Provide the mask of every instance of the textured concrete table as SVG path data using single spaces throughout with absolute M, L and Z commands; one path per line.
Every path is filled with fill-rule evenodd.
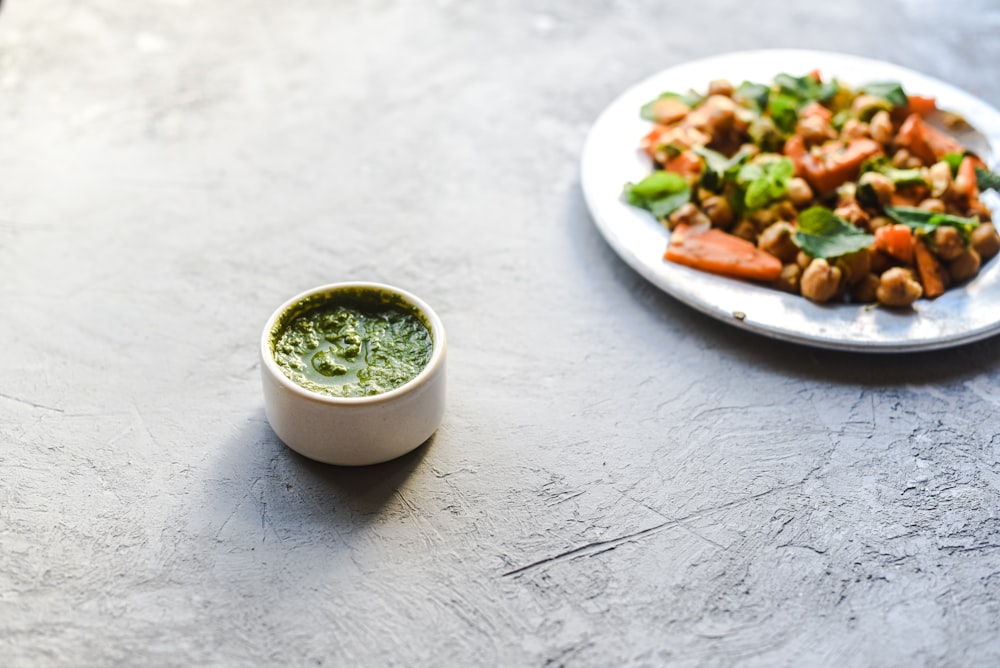
M 91 665 L 558 666 L 667 665 L 996 665 L 1000 657 L 1000 341 L 994 339 L 946 352 L 880 357 L 814 351 L 753 336 L 697 314 L 643 281 L 603 243 L 582 201 L 577 178 L 580 146 L 594 116 L 627 85 L 667 66 L 722 51 L 776 47 L 818 48 L 889 60 L 946 80 L 1000 107 L 1000 9 L 995 2 L 845 1 L 814 6 L 781 2 L 417 2 L 7 0 L 0 14 L 0 657 L 3 666 Z M 360 470 L 322 466 L 295 455 L 276 440 L 263 415 L 256 354 L 260 327 L 279 302 L 308 287 L 350 278 L 391 282 L 421 295 L 443 316 L 450 339 L 449 407 L 442 427 L 425 446 L 396 462 Z

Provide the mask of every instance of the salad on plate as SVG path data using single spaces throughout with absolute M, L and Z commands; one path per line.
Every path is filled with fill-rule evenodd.
M 703 91 L 666 91 L 637 110 L 652 125 L 638 146 L 652 161 L 653 169 L 646 178 L 626 184 L 621 197 L 629 204 L 646 210 L 671 231 L 663 259 L 709 272 L 761 283 L 820 303 L 853 302 L 905 309 L 920 299 L 933 299 L 973 279 L 985 262 L 1000 252 L 1000 238 L 980 194 L 987 189 L 1000 190 L 1000 179 L 974 150 L 957 139 L 968 124 L 958 115 L 938 108 L 935 98 L 911 93 L 894 81 L 878 81 L 855 87 L 834 79 L 824 79 L 817 70 L 801 76 L 778 74 L 770 83 L 709 81 Z

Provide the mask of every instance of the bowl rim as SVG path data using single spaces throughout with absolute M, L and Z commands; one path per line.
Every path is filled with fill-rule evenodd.
M 433 309 L 423 300 L 411 292 L 386 283 L 366 281 L 344 281 L 317 286 L 301 292 L 288 299 L 275 309 L 264 325 L 260 340 L 260 354 L 263 366 L 283 388 L 303 399 L 322 404 L 357 407 L 385 403 L 415 390 L 435 375 L 444 362 L 446 343 L 446 336 L 442 321 Z M 421 313 L 429 326 L 432 342 L 431 357 L 418 374 L 400 386 L 378 394 L 359 397 L 337 397 L 319 393 L 299 385 L 285 375 L 277 364 L 270 347 L 270 337 L 280 317 L 297 304 L 310 297 L 349 290 L 389 294 L 401 299 Z

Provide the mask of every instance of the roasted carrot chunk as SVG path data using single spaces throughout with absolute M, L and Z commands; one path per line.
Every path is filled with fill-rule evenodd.
M 918 277 L 923 288 L 923 296 L 929 299 L 935 298 L 943 294 L 946 288 L 944 269 L 938 259 L 931 251 L 924 240 L 918 237 L 914 239 L 913 248 Z
M 935 97 L 915 95 L 907 95 L 907 110 L 911 113 L 915 113 L 924 116 L 931 113 L 937 109 Z
M 909 265 L 913 263 L 913 243 L 914 239 L 912 231 L 908 226 L 901 224 L 889 224 L 875 230 L 875 240 L 874 245 L 876 249 L 880 250 L 899 261 Z
M 761 281 L 772 281 L 778 278 L 782 269 L 781 261 L 774 256 L 758 248 L 749 241 L 715 228 L 694 227 L 682 223 L 673 230 L 664 258 L 670 261 L 697 269 L 723 275 Z
M 833 116 L 833 112 L 816 101 L 811 101 L 804 105 L 798 112 L 799 119 L 811 118 L 815 117 L 827 122 L 830 122 Z
M 663 167 L 665 171 L 673 172 L 678 174 L 686 179 L 690 183 L 696 182 L 701 175 L 703 168 L 703 160 L 694 150 L 686 149 L 666 162 Z
M 954 180 L 954 191 L 959 194 L 965 197 L 969 203 L 977 201 L 979 197 L 979 191 L 975 167 L 982 162 L 973 156 L 965 156 L 962 160 Z
M 905 148 L 926 164 L 931 164 L 951 153 L 962 153 L 966 150 L 959 142 L 923 120 L 919 113 L 911 113 L 903 122 L 896 136 L 896 145 Z
M 640 149 L 652 158 L 654 154 L 660 139 L 663 134 L 668 128 L 662 125 L 655 125 L 640 141 Z
M 796 168 L 796 174 L 806 180 L 813 189 L 821 193 L 829 193 L 845 182 L 856 178 L 863 162 L 868 158 L 883 151 L 881 147 L 876 141 L 865 138 L 854 139 L 845 145 L 834 145 L 817 154 L 810 153 L 806 148 L 803 138 L 798 135 L 794 135 L 786 141 L 784 152 L 787 157 L 791 158 Z

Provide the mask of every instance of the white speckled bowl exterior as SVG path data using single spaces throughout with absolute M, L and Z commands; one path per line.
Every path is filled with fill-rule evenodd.
M 446 338 L 442 322 L 428 305 L 413 294 L 385 284 L 352 282 L 324 285 L 304 292 L 290 299 L 274 312 L 263 329 L 260 348 L 263 390 L 266 416 L 274 432 L 288 447 L 309 458 L 329 464 L 357 466 L 381 463 L 408 453 L 424 443 L 438 427 L 443 416 L 446 398 Z M 305 299 L 327 296 L 335 300 L 337 293 L 355 293 L 359 291 L 392 295 L 419 315 L 430 330 L 433 346 L 430 361 L 416 377 L 400 387 L 375 396 L 344 398 L 327 396 L 303 388 L 284 375 L 273 358 L 273 342 L 280 333 L 282 315 Z

